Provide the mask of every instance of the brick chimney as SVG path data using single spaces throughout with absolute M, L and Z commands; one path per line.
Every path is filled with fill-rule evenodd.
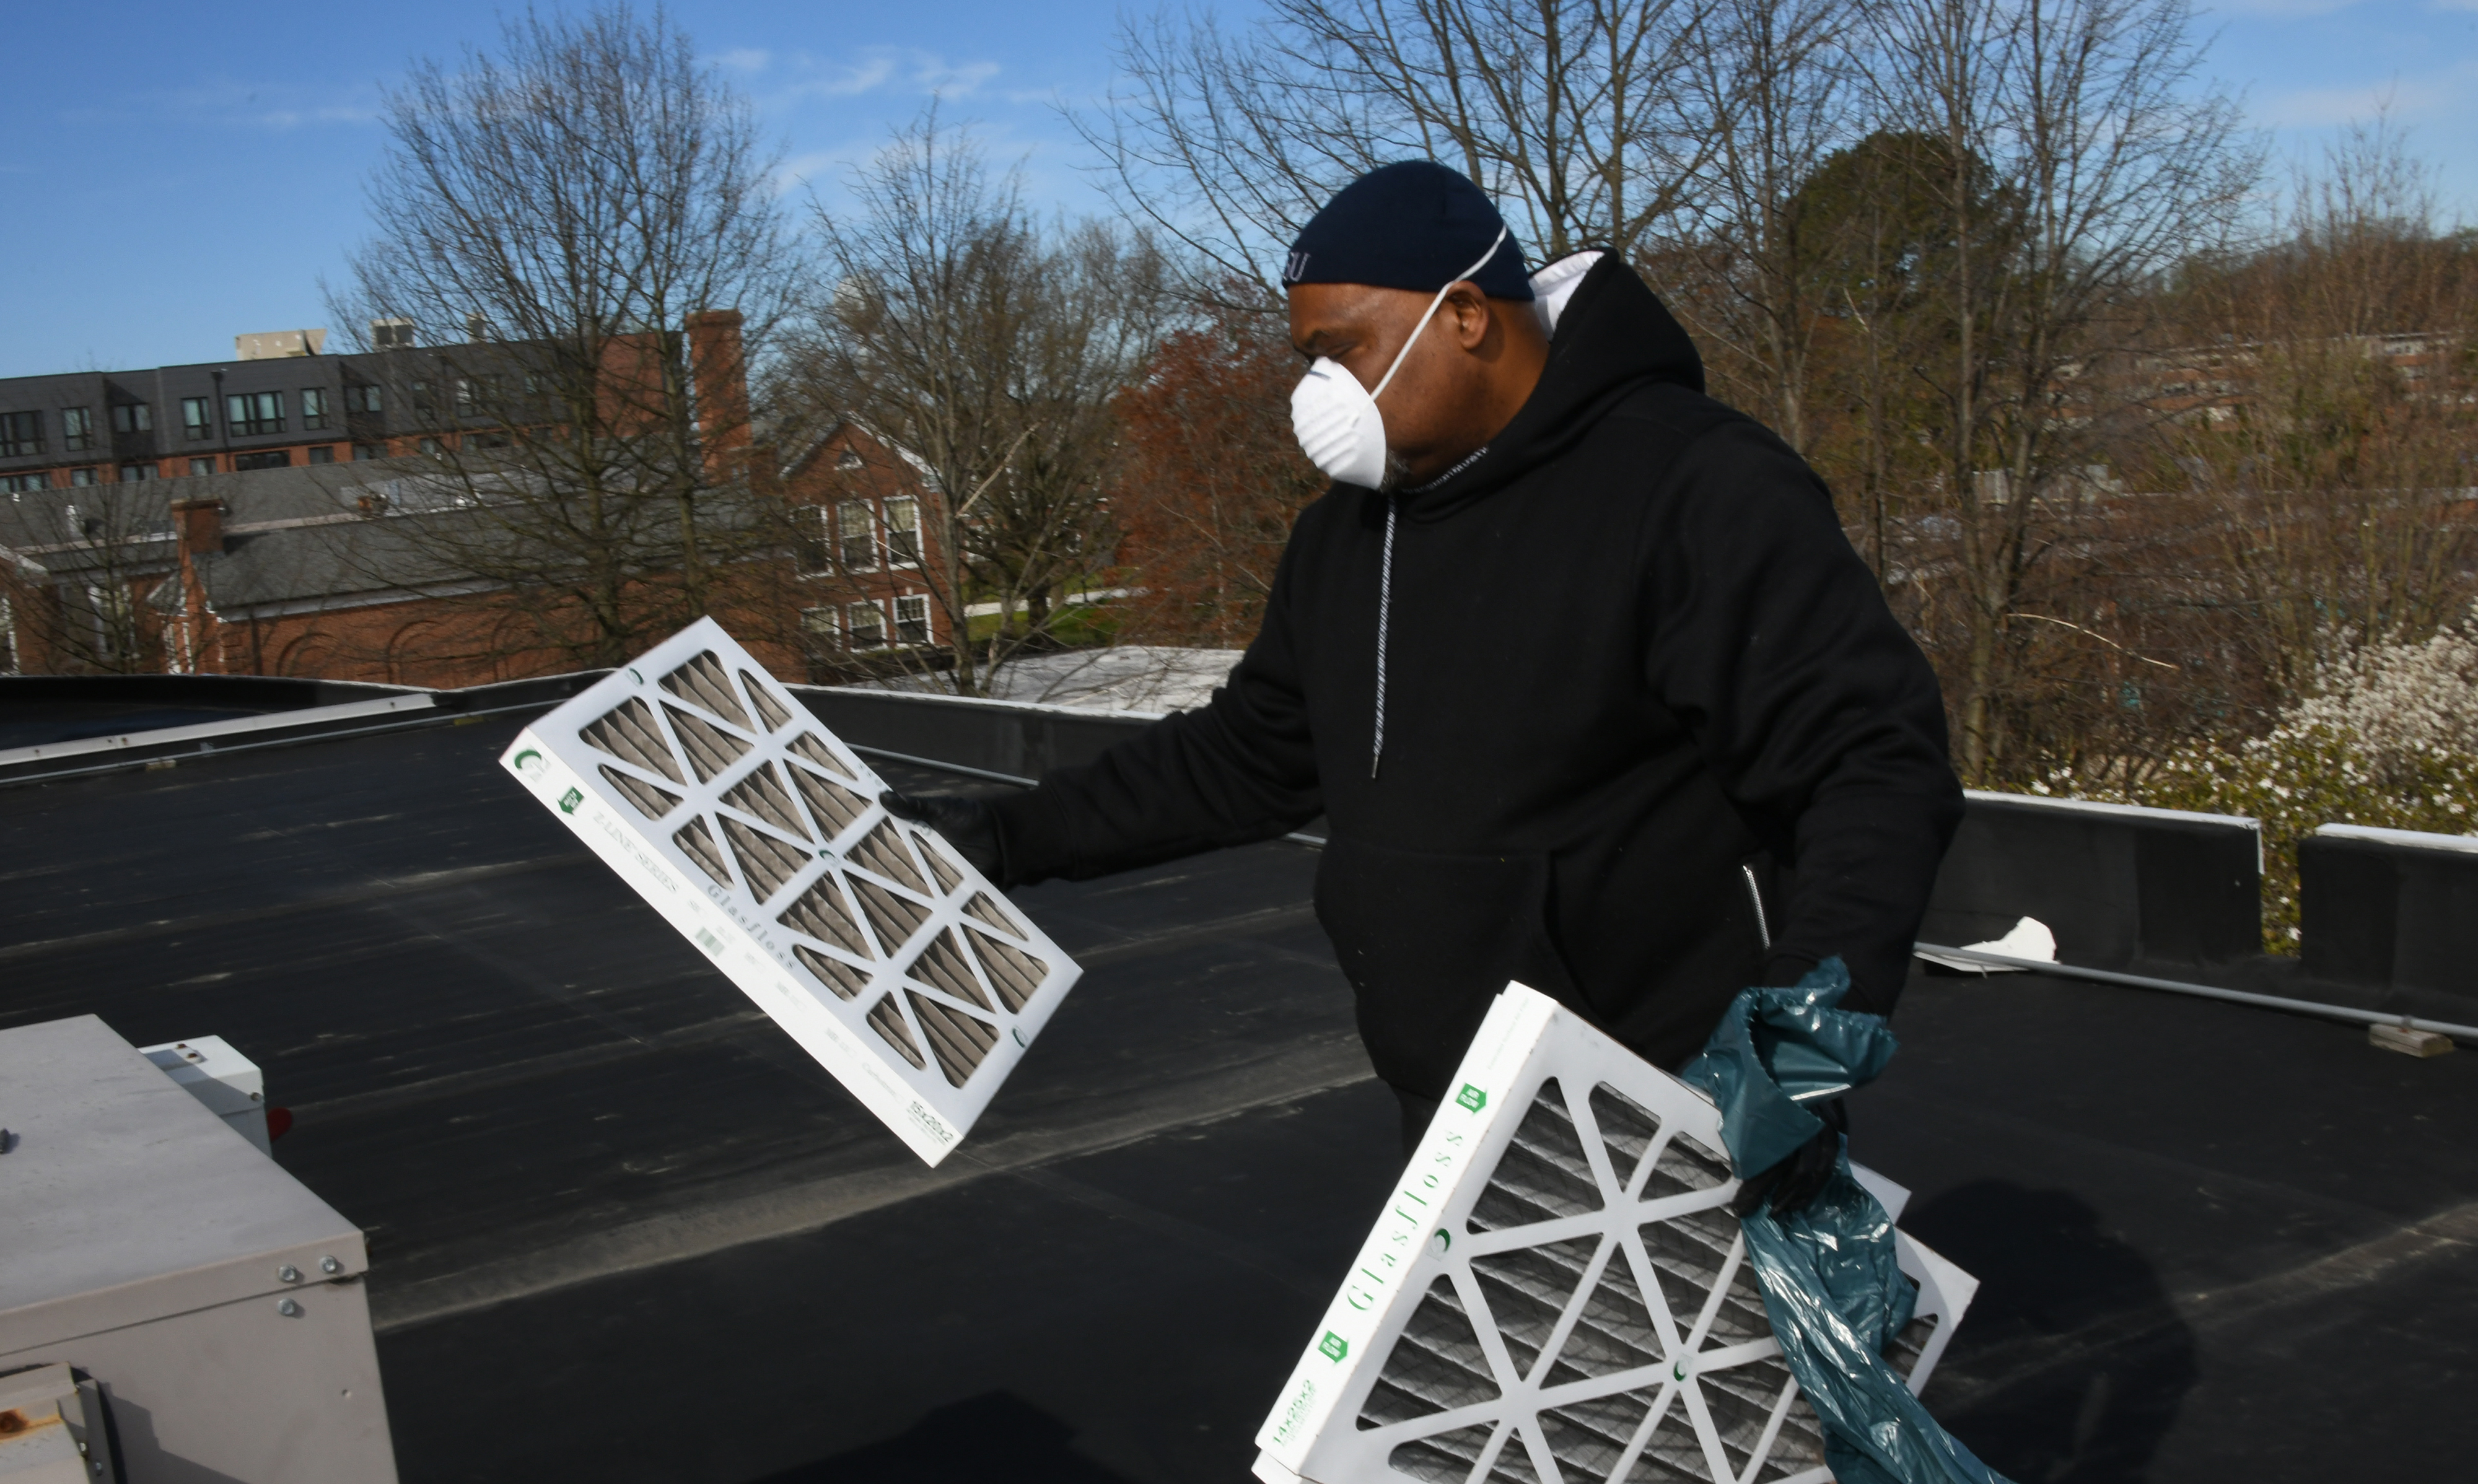
M 221 553 L 226 549 L 222 520 L 227 509 L 220 499 L 210 496 L 171 500 L 169 508 L 179 533 L 183 554 Z
M 688 314 L 685 321 L 697 420 L 710 465 L 720 468 L 750 443 L 742 314 L 734 310 L 709 310 Z

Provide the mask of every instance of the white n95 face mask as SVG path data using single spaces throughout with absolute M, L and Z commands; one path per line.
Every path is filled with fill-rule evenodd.
M 1294 432 L 1305 455 L 1326 475 L 1338 482 L 1376 490 L 1382 484 L 1388 449 L 1382 416 L 1376 400 L 1387 387 L 1454 283 L 1463 281 L 1489 262 L 1508 234 L 1504 226 L 1488 250 L 1463 272 L 1439 289 L 1373 392 L 1364 388 L 1352 372 L 1328 357 L 1317 357 L 1291 396 Z

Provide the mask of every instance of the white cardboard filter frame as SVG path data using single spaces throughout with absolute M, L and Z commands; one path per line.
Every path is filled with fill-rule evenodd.
M 877 801 L 885 784 L 788 693 L 712 618 L 703 618 L 532 724 L 508 747 L 501 764 L 808 1052 L 926 1162 L 934 1166 L 963 1139 L 1081 970 L 936 833 L 890 816 Z
M 1255 1475 L 1271 1484 L 1823 1484 L 1820 1427 L 1782 1360 L 1730 1201 L 1735 1194 L 1713 1104 L 1697 1090 L 1644 1062 L 1548 996 L 1512 983 L 1494 1003 L 1399 1186 L 1259 1433 Z M 1905 1234 L 1896 1242 L 1900 1265 L 1920 1286 L 1917 1316 L 1885 1354 L 1914 1391 L 1924 1384 L 1978 1285 Z M 1908 1193 L 1867 1170 L 1861 1181 L 1897 1212 Z

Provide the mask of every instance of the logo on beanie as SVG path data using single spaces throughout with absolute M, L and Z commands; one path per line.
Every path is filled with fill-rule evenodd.
M 1283 277 L 1285 282 L 1298 282 L 1303 279 L 1306 272 L 1310 254 L 1302 251 L 1294 251 L 1288 255 Z

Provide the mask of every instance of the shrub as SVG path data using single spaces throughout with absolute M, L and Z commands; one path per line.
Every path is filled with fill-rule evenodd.
M 2264 846 L 2264 939 L 2268 952 L 2294 953 L 2300 937 L 2296 851 L 2297 842 L 2322 823 L 2346 823 L 2446 834 L 2472 833 L 2478 812 L 2478 614 L 2417 643 L 2383 642 L 2348 649 L 2320 672 L 2314 693 L 2284 711 L 2268 735 L 2239 740 L 2207 740 L 2187 744 L 2131 787 L 2068 767 L 2032 786 L 2036 793 L 2111 798 L 2160 807 L 2255 817 L 2262 824 Z

